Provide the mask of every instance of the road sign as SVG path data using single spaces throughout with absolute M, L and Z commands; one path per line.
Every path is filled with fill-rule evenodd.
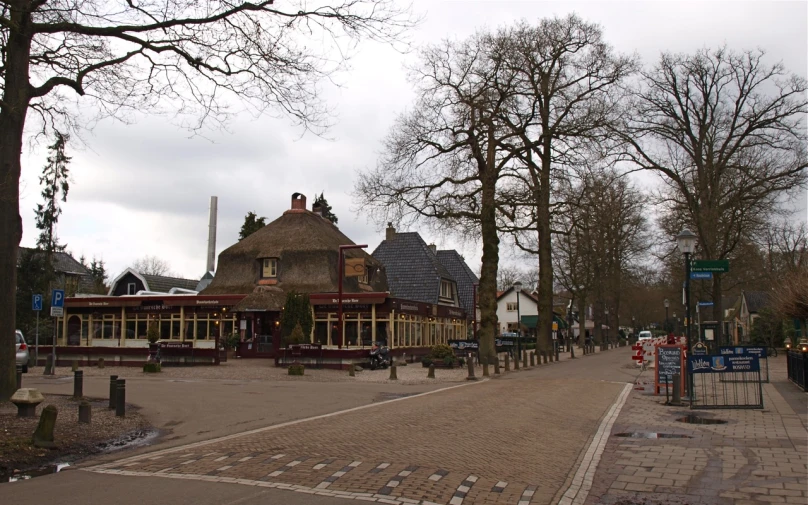
M 43 307 L 43 296 L 40 294 L 34 294 L 32 300 L 32 310 L 37 311 L 41 311 Z
M 64 306 L 65 290 L 54 289 L 52 292 L 52 296 L 51 307 L 58 307 L 60 308 Z
M 64 313 L 64 308 L 62 307 L 56 307 L 52 306 L 50 309 L 50 313 L 51 317 L 63 317 Z
M 698 302 L 698 305 L 701 306 L 712 306 L 715 304 L 712 302 Z
M 691 279 L 696 280 L 705 280 L 712 279 L 713 275 L 713 273 L 708 271 L 709 272 L 691 272 L 690 275 Z
M 691 272 L 716 272 L 720 273 L 729 271 L 729 261 L 725 259 L 726 260 L 693 260 L 691 264 Z

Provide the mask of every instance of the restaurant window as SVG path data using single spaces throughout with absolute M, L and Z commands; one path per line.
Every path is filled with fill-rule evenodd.
M 442 280 L 440 286 L 440 298 L 453 298 L 452 284 L 450 281 Z
M 506 310 L 509 312 L 516 312 L 517 310 L 517 303 L 515 302 L 507 302 L 506 306 Z
M 262 278 L 277 278 L 277 258 L 266 258 L 262 260 Z
M 128 283 L 127 288 L 127 293 L 128 295 L 132 295 L 136 294 L 136 283 Z

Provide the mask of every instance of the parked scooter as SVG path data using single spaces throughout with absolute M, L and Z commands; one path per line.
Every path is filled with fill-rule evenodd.
M 378 368 L 386 369 L 392 363 L 389 354 L 389 348 L 383 345 L 381 346 L 374 344 L 370 352 L 370 366 L 371 370 L 375 370 Z

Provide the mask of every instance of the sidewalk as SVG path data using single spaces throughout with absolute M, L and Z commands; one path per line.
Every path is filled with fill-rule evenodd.
M 773 384 L 764 384 L 764 410 L 691 410 L 686 407 L 671 407 L 663 405 L 664 397 L 653 396 L 648 388 L 644 391 L 634 390 L 614 426 L 593 482 L 593 487 L 585 504 L 678 504 L 699 505 L 728 504 L 745 505 L 771 503 L 808 504 L 808 433 L 800 417 L 777 390 L 794 387 L 787 383 L 781 357 L 774 359 L 770 371 Z M 724 420 L 727 424 L 689 424 L 676 420 L 689 415 L 716 420 Z M 683 436 L 687 438 L 625 438 L 618 435 L 627 433 L 658 433 L 662 436 Z

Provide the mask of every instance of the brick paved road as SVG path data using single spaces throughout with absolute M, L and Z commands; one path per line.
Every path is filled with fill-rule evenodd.
M 605 412 L 613 403 L 625 384 L 603 381 L 631 379 L 622 366 L 628 362 L 628 350 L 621 349 L 568 362 L 547 365 L 501 378 L 296 424 L 274 428 L 153 456 L 139 456 L 104 465 L 94 471 L 128 475 L 155 475 L 196 480 L 233 482 L 374 500 L 384 503 L 428 502 L 457 504 L 530 503 L 555 503 Z

